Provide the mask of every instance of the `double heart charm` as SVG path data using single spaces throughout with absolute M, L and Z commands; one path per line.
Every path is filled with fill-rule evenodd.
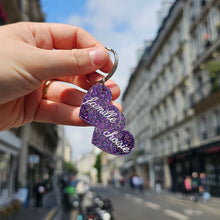
M 133 151 L 135 141 L 133 136 L 129 131 L 123 130 L 125 126 L 125 118 L 123 114 L 118 110 L 118 108 L 110 104 L 112 99 L 112 95 L 110 89 L 102 85 L 98 84 L 89 89 L 85 96 L 81 105 L 79 117 L 86 122 L 94 126 L 95 126 L 92 140 L 92 144 L 93 144 L 102 150 L 108 153 L 116 155 L 124 155 L 128 154 L 132 149 Z

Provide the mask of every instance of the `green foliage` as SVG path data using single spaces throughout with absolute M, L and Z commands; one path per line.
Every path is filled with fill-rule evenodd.
M 211 77 L 215 77 L 217 73 L 220 73 L 220 61 L 214 60 L 210 60 L 212 61 L 208 61 L 205 65 L 205 66 L 208 70 L 210 74 Z
M 77 172 L 76 166 L 74 164 L 70 162 L 64 162 L 64 169 L 66 172 L 76 174 Z
M 210 60 L 212 61 L 208 61 L 205 65 L 205 67 L 208 71 L 211 79 L 213 90 L 215 90 L 219 89 L 220 84 L 219 86 L 218 80 L 220 73 L 220 61 L 216 60 Z
M 95 160 L 94 168 L 98 169 L 97 170 L 97 178 L 99 183 L 101 183 L 102 182 L 101 177 L 101 171 L 102 167 L 101 162 L 102 153 L 99 153 L 96 157 L 96 162 Z

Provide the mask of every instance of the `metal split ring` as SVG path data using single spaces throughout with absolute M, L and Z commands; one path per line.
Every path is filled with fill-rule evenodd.
M 90 83 L 95 84 L 104 84 L 107 80 L 111 78 L 115 72 L 118 66 L 118 59 L 119 61 L 117 53 L 112 49 L 107 47 L 105 47 L 105 49 L 113 53 L 114 57 L 114 64 L 112 70 L 104 77 L 102 79 L 95 82 L 93 82 L 87 79 Z

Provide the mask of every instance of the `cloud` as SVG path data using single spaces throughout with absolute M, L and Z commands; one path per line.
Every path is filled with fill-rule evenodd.
M 113 48 L 118 53 L 119 59 L 119 65 L 113 77 L 113 79 L 121 88 L 123 94 L 128 82 L 131 73 L 131 69 L 135 67 L 137 63 L 137 50 L 144 46 L 144 40 L 152 39 L 156 36 L 157 26 L 156 13 L 160 8 L 161 0 L 148 1 L 144 0 L 140 0 L 136 1 L 132 0 L 89 0 L 86 1 L 83 15 L 77 14 L 73 14 L 69 16 L 65 23 L 66 23 L 82 27 L 92 34 L 95 38 L 102 42 L 105 46 Z M 72 132 L 72 140 L 74 151 L 74 156 L 77 152 L 77 148 L 81 152 L 91 149 L 91 130 L 88 136 L 88 130 L 85 128 L 73 128 L 68 127 Z
M 131 0 L 114 0 L 108 1 L 104 0 L 88 0 L 85 4 L 85 13 L 82 15 L 78 14 L 74 14 L 69 17 L 66 22 L 67 23 L 85 28 L 89 32 L 106 46 L 111 47 L 116 50 L 119 56 L 119 67 L 115 74 L 114 80 L 119 84 L 123 92 L 127 84 L 127 82 L 131 73 L 131 68 L 135 66 L 137 62 L 137 49 L 143 47 L 143 41 L 150 38 L 154 38 L 157 29 L 156 18 L 156 12 L 160 7 L 161 0 L 150 1 L 142 0 L 137 1 Z

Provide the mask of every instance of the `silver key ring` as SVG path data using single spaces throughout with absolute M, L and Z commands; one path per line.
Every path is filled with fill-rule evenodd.
M 90 83 L 95 84 L 104 84 L 107 80 L 111 78 L 115 72 L 118 66 L 118 56 L 116 52 L 112 49 L 107 47 L 105 47 L 105 49 L 113 53 L 114 57 L 114 64 L 112 70 L 104 77 L 100 80 L 95 82 L 93 82 L 87 79 Z

